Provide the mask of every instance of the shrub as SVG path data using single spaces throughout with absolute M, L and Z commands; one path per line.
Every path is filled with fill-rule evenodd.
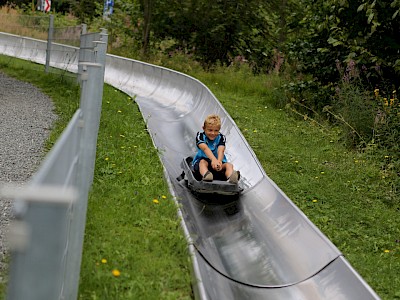
M 335 119 L 341 122 L 343 126 L 343 131 L 346 143 L 356 146 L 361 146 L 365 147 L 368 142 L 371 141 L 373 135 L 374 119 L 375 115 L 374 102 L 370 92 L 366 91 L 364 86 L 360 78 L 360 73 L 356 66 L 354 61 L 350 61 L 344 70 L 337 61 L 337 68 L 339 71 L 341 80 L 335 89 L 335 92 L 332 99 L 332 106 L 333 112 L 330 111 L 329 108 L 325 107 L 325 111 L 335 116 Z
M 394 197 L 398 195 L 400 184 L 400 105 L 396 90 L 393 91 L 386 95 L 382 95 L 378 88 L 374 92 L 375 96 L 376 116 L 374 122 L 374 142 L 383 153 L 384 161 L 382 165 L 382 171 L 385 177 L 392 184 L 393 196 Z

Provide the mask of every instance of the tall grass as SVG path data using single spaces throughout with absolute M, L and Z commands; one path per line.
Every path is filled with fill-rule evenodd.
M 400 129 L 399 125 L 400 115 L 400 104 L 397 94 L 398 87 L 387 85 L 383 79 L 378 83 L 380 86 L 372 87 L 368 82 L 368 73 L 364 66 L 358 67 L 354 61 L 350 60 L 344 69 L 337 61 L 337 70 L 340 76 L 338 82 L 324 86 L 313 80 L 300 80 L 282 84 L 282 91 L 285 95 L 283 99 L 285 106 L 292 114 L 305 120 L 309 120 L 326 128 L 333 128 L 338 134 L 339 140 L 347 147 L 356 151 L 361 151 L 373 157 L 379 166 L 386 185 L 391 187 L 390 192 L 382 196 L 386 204 L 396 207 L 400 207 Z
M 22 15 L 20 11 L 15 8 L 7 5 L 0 8 L 0 31 L 34 38 L 45 40 L 47 39 L 48 26 L 49 22 L 49 17 L 45 15 L 30 16 L 26 16 Z
M 19 10 L 10 5 L 0 6 L 0 31 L 23 36 L 43 40 L 48 40 L 49 23 L 50 19 L 49 15 L 41 12 L 34 12 L 30 14 L 23 13 Z M 70 15 L 60 17 L 55 15 L 53 27 L 53 41 L 59 43 L 75 46 L 79 46 L 81 30 L 81 24 L 78 23 L 78 19 Z

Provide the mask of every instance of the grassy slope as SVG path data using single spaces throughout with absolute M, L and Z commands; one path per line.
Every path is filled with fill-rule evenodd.
M 379 162 L 381 158 L 367 154 L 353 152 L 342 146 L 334 130 L 323 130 L 315 124 L 289 118 L 284 110 L 271 109 L 271 102 L 276 101 L 273 89 L 279 79 L 273 77 L 252 79 L 249 75 L 243 74 L 238 78 L 237 74 L 232 78 L 229 73 L 198 74 L 198 78 L 210 86 L 242 131 L 268 174 L 289 197 L 328 237 L 343 253 L 353 266 L 383 299 L 393 299 L 400 298 L 400 279 L 398 275 L 400 270 L 400 229 L 398 225 L 400 199 L 395 203 L 387 203 L 386 199 L 392 198 L 391 189 L 380 170 Z
M 280 187 L 338 247 L 355 268 L 383 299 L 400 298 L 400 280 L 398 276 L 400 265 L 399 229 L 396 223 L 400 214 L 397 207 L 387 205 L 384 201 L 390 190 L 386 185 L 376 161 L 368 155 L 350 152 L 340 144 L 334 132 L 327 132 L 309 123 L 290 119 L 284 111 L 272 109 L 270 104 L 274 96 L 273 87 L 278 83 L 276 78 L 253 78 L 247 74 L 218 73 L 212 74 L 196 72 L 196 76 L 210 87 L 231 114 L 253 148 L 268 174 Z M 86 237 L 81 277 L 80 299 L 185 299 L 190 297 L 187 257 L 182 236 L 175 218 L 175 209 L 162 176 L 162 169 L 135 104 L 124 95 L 107 86 L 105 93 L 94 184 L 89 206 Z M 110 272 L 117 268 L 122 274 L 116 277 Z M 43 85 L 42 80 L 38 80 L 37 85 Z M 24 77 L 23 80 L 34 80 Z

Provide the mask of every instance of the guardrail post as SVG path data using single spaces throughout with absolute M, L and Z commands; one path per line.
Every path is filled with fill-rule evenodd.
M 47 73 L 49 72 L 50 62 L 51 52 L 53 36 L 54 28 L 54 15 L 50 14 L 49 24 L 48 35 L 47 45 L 46 54 L 46 60 L 45 69 L 45 73 Z
M 101 105 L 103 89 L 104 79 L 102 71 L 103 66 L 101 64 L 93 63 L 83 63 L 81 76 L 82 84 L 80 107 L 82 111 L 82 115 L 83 123 L 80 159 L 81 176 L 79 185 L 83 186 L 83 190 L 88 191 L 93 179 L 97 140 L 97 136 L 99 128 L 101 109 Z
M 100 41 L 96 41 L 95 43 L 97 48 L 95 61 L 103 66 L 102 70 L 102 74 L 103 80 L 104 81 L 105 70 L 106 64 L 107 51 L 108 41 L 108 37 L 107 30 L 105 29 L 101 29 L 100 36 Z
M 86 34 L 87 32 L 87 24 L 83 23 L 81 25 L 81 34 Z
M 76 189 L 51 186 L 37 186 L 19 189 L 2 189 L 2 194 L 12 198 L 18 199 L 14 211 L 15 219 L 10 227 L 10 238 L 11 260 L 7 300 L 19 300 L 28 299 L 32 300 L 59 299 L 63 284 L 63 273 L 59 270 L 63 270 L 66 262 L 65 257 L 65 250 L 67 242 L 69 221 L 68 216 L 68 211 L 76 199 Z
M 72 241 L 69 253 L 67 271 L 68 275 L 67 282 L 68 287 L 67 289 L 66 299 L 76 299 L 78 294 L 79 280 L 79 273 L 82 257 L 83 244 L 85 227 L 88 196 L 93 179 L 96 153 L 98 131 L 100 122 L 101 108 L 104 80 L 104 64 L 97 63 L 83 62 L 81 66 L 80 80 L 82 85 L 80 106 L 82 111 L 82 133 L 80 147 L 80 157 L 78 167 L 78 173 L 79 199 L 73 208 L 73 212 L 75 220 L 71 225 L 71 231 L 76 236 Z M 99 58 L 105 56 L 105 54 L 97 52 Z

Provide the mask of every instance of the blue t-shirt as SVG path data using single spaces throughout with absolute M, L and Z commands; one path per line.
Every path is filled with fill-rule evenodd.
M 208 139 L 204 131 L 202 132 L 198 132 L 196 136 L 196 142 L 197 148 L 201 143 L 205 143 L 212 152 L 217 159 L 218 157 L 218 147 L 221 146 L 225 146 L 226 140 L 225 136 L 221 133 L 213 140 L 212 141 Z M 193 166 L 199 161 L 204 158 L 208 160 L 208 158 L 204 152 L 199 148 L 198 147 L 198 151 L 193 160 Z M 224 154 L 224 156 L 222 162 L 224 163 L 228 162 Z

